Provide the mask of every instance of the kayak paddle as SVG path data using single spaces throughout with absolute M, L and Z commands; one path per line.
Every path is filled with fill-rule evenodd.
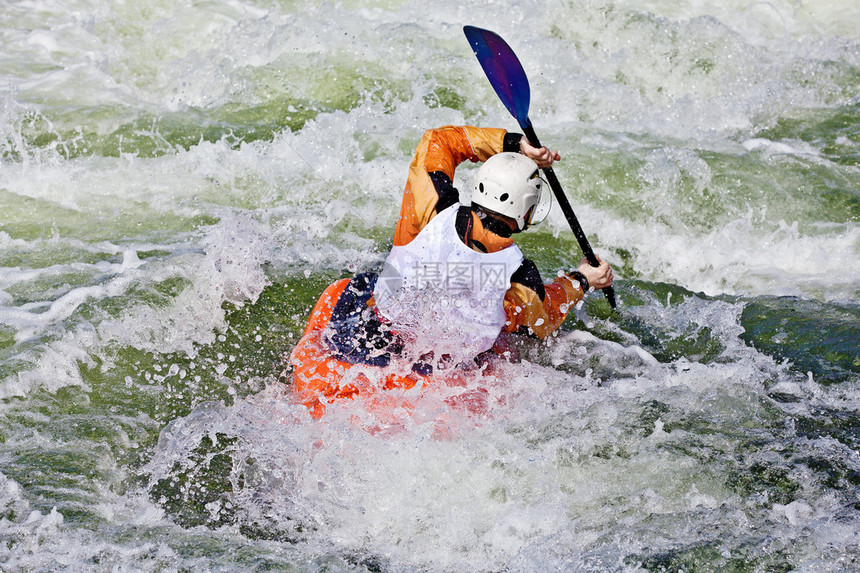
M 542 147 L 528 117 L 530 98 L 530 90 L 528 80 L 522 66 L 514 52 L 502 38 L 491 31 L 471 26 L 464 26 L 464 32 L 479 62 L 496 93 L 510 113 L 518 122 L 529 142 L 536 147 Z M 550 166 L 542 170 L 550 186 L 584 255 L 591 266 L 598 267 L 599 263 L 555 174 Z M 610 286 L 602 289 L 611 307 L 616 308 L 614 288 Z

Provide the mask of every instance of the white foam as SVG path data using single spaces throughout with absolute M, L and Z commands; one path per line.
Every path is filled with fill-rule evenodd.
M 742 142 L 743 147 L 749 151 L 759 150 L 772 155 L 795 155 L 816 158 L 821 155 L 818 149 L 808 143 L 801 141 L 784 141 L 776 142 L 763 138 L 753 138 Z
M 67 387 L 79 387 L 87 391 L 90 387 L 81 376 L 79 362 L 91 366 L 95 365 L 87 347 L 92 339 L 92 332 L 84 326 L 77 331 L 65 332 L 59 340 L 52 341 L 41 347 L 26 348 L 18 352 L 15 357 L 23 365 L 32 365 L 21 367 L 16 373 L 6 376 L 0 385 L 0 398 L 6 399 L 14 396 L 23 397 L 30 395 L 34 388 L 41 388 L 51 392 Z

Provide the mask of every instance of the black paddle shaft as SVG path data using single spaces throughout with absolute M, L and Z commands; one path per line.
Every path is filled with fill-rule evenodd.
M 559 181 L 551 167 L 545 167 L 543 172 L 569 225 L 581 248 L 585 257 L 591 266 L 598 267 L 600 263 L 591 246 L 578 220 L 568 199 L 563 190 Z M 531 144 L 531 145 L 538 148 L 542 147 L 532 125 L 522 126 L 525 135 Z M 602 289 L 612 309 L 616 308 L 616 303 L 614 290 L 612 286 Z

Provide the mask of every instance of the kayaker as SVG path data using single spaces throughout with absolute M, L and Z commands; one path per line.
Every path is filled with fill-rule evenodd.
M 410 361 L 415 372 L 428 375 L 433 369 L 471 362 L 491 350 L 500 354 L 511 351 L 504 343 L 505 335 L 516 334 L 545 338 L 561 325 L 570 309 L 581 300 L 590 288 L 601 289 L 612 284 L 613 274 L 609 263 L 592 268 L 584 258 L 576 270 L 564 272 L 545 285 L 535 264 L 524 256 L 511 238 L 533 224 L 542 199 L 549 193 L 537 170 L 561 159 L 557 152 L 531 146 L 524 136 L 501 129 L 466 126 L 447 126 L 425 132 L 411 162 L 392 249 L 380 274 L 364 273 L 352 278 L 337 300 L 324 336 L 332 356 L 347 363 L 386 366 L 394 358 Z M 455 168 L 466 160 L 484 163 L 476 172 L 470 205 L 461 205 L 453 181 Z

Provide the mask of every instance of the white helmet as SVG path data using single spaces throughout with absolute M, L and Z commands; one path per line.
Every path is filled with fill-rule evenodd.
M 475 176 L 474 187 L 471 198 L 472 204 L 483 208 L 488 211 L 508 217 L 516 221 L 518 231 L 524 231 L 530 224 L 540 222 L 549 211 L 550 202 L 547 194 L 543 193 L 543 181 L 540 177 L 538 165 L 526 156 L 516 153 L 504 152 L 492 156 L 479 167 Z M 536 217 L 535 211 L 545 211 Z

